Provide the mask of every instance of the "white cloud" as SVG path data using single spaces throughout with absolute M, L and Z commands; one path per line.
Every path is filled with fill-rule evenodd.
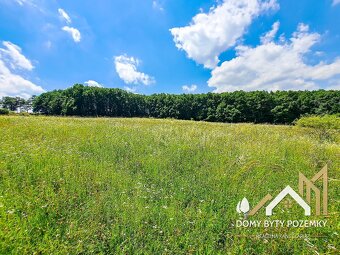
M 193 17 L 190 25 L 183 27 L 178 27 L 170 29 L 170 31 L 173 36 L 177 48 L 186 52 L 188 57 L 200 64 L 202 64 L 207 68 L 213 69 L 219 62 L 218 58 L 220 54 L 236 44 L 237 40 L 241 38 L 254 18 L 269 10 L 275 10 L 279 8 L 276 0 L 268 0 L 264 1 L 260 0 L 224 0 L 224 2 L 216 7 L 210 9 L 209 13 L 200 13 Z
M 126 92 L 136 93 L 137 88 L 136 87 L 132 87 L 124 86 L 124 90 L 128 91 Z
M 70 23 L 72 22 L 70 17 L 66 12 L 66 11 L 61 8 L 58 9 L 58 10 L 60 17 L 64 19 L 68 24 L 72 24 Z
M 80 31 L 76 28 L 68 26 L 65 26 L 61 29 L 71 35 L 74 41 L 75 42 L 77 43 L 81 41 L 81 35 Z M 66 11 L 60 8 L 59 7 L 58 11 L 61 18 L 65 20 L 67 24 L 71 24 L 72 22 L 71 18 L 70 17 L 66 12 Z
M 332 82 L 327 88 L 327 90 L 340 90 L 340 80 L 338 80 L 337 83 L 332 84 Z
M 331 63 L 320 62 L 316 65 L 309 65 L 304 62 L 305 54 L 311 51 L 311 47 L 317 43 L 320 39 L 319 33 L 310 33 L 308 25 L 300 24 L 297 30 L 289 40 L 281 38 L 281 43 L 274 42 L 275 33 L 278 29 L 278 23 L 275 23 L 272 30 L 264 36 L 261 44 L 256 47 L 240 46 L 236 47 L 237 56 L 229 61 L 226 61 L 212 71 L 212 76 L 208 82 L 208 86 L 216 88 L 214 92 L 220 92 L 240 90 L 285 90 L 290 89 L 294 90 L 315 89 L 319 88 L 318 84 L 322 84 L 326 86 L 330 85 L 331 79 L 335 79 L 339 80 L 340 76 L 340 57 Z
M 43 14 L 46 14 L 47 11 L 45 9 L 42 5 L 43 5 L 42 1 L 38 1 L 36 4 L 37 1 L 35 0 L 16 0 L 14 1 L 22 7 L 28 7 L 37 10 Z
M 21 96 L 19 97 L 27 98 L 34 94 L 39 94 L 45 91 L 43 88 L 26 79 L 18 74 L 14 73 L 18 68 L 29 71 L 33 69 L 33 65 L 31 63 L 21 52 L 21 48 L 14 44 L 10 42 L 3 42 L 3 46 L 7 48 L 0 48 L 0 97 L 7 96 Z
M 26 4 L 33 6 L 35 6 L 35 3 L 34 5 L 33 0 L 15 0 L 17 4 L 18 3 L 21 7 L 22 6 Z
M 333 5 L 334 6 L 338 4 L 340 4 L 340 0 L 333 0 L 332 6 Z
M 137 71 L 137 68 L 140 63 L 141 62 L 137 59 L 133 57 L 129 57 L 125 55 L 122 55 L 114 57 L 115 67 L 116 71 L 121 79 L 127 84 L 140 84 L 149 85 L 155 82 L 154 78 L 144 73 Z
M 77 43 L 81 41 L 81 34 L 79 30 L 75 28 L 67 26 L 65 26 L 61 29 L 64 31 L 65 31 L 71 35 L 74 41 L 75 42 Z
M 6 59 L 12 69 L 16 69 L 18 68 L 22 69 L 31 70 L 34 68 L 30 60 L 29 60 L 21 53 L 22 51 L 20 47 L 10 42 L 6 41 L 2 43 L 5 48 L 0 48 L 0 55 L 1 59 Z
M 261 43 L 264 44 L 271 42 L 275 37 L 278 31 L 280 24 L 280 22 L 276 21 L 278 22 L 275 22 L 272 26 L 272 30 L 268 32 L 263 36 L 261 38 Z
M 164 9 L 160 3 L 158 2 L 160 1 L 154 0 L 152 3 L 152 7 L 157 10 L 164 11 Z
M 89 80 L 85 82 L 84 83 L 84 84 L 90 87 L 97 87 L 102 88 L 103 86 L 103 85 L 93 80 Z
M 187 85 L 183 85 L 185 86 L 182 86 L 183 91 L 187 93 L 192 93 L 196 91 L 197 89 L 197 85 L 193 85 L 189 86 Z

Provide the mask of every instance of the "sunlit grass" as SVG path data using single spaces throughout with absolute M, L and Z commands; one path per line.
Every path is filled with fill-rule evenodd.
M 243 124 L 224 124 L 184 121 L 144 119 L 25 117 L 0 117 L 0 254 L 194 254 L 299 254 L 336 253 L 339 243 L 339 197 L 340 137 L 339 132 L 334 133 L 331 140 L 321 140 L 309 129 L 298 127 Z M 299 170 L 310 178 L 327 163 L 329 164 L 329 213 L 327 227 L 320 229 L 251 229 L 237 228 L 232 224 L 240 217 L 235 210 L 238 201 L 245 197 L 254 205 L 267 193 L 276 194 L 289 184 L 297 190 Z M 261 233 L 305 233 L 310 236 L 306 239 L 258 239 L 254 235 Z M 304 219 L 300 208 L 287 209 L 280 206 L 276 217 L 298 219 Z M 263 210 L 253 219 L 265 219 Z M 325 237 L 313 237 L 320 234 Z M 309 217 L 317 219 L 324 217 Z

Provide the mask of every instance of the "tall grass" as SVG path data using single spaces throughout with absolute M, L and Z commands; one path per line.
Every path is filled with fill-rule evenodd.
M 264 254 L 336 254 L 339 244 L 339 159 L 340 153 L 339 132 L 336 141 L 322 142 L 309 134 L 306 129 L 298 127 L 243 124 L 224 124 L 169 120 L 135 119 L 28 117 L 2 116 L 0 123 L 0 254 Z M 234 223 L 240 217 L 236 211 L 236 205 L 243 197 L 247 197 L 253 207 L 266 193 L 277 194 L 288 184 L 296 189 L 299 170 L 309 179 L 327 163 L 329 164 L 329 213 L 327 226 L 323 228 L 290 229 L 284 228 L 237 228 Z M 296 206 L 288 209 L 279 204 L 272 219 L 304 219 L 302 210 Z M 304 238 L 279 239 L 257 238 L 256 235 L 264 233 L 307 234 Z M 266 219 L 263 208 L 253 219 Z M 325 219 L 312 216 L 307 219 Z

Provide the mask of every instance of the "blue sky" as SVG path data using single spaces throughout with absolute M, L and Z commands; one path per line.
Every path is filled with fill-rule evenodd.
M 298 1 L 286 0 L 222 0 L 218 1 L 206 0 L 102 0 L 95 1 L 17 0 L 0 0 L 0 96 L 28 96 L 55 89 L 64 89 L 76 83 L 84 83 L 90 86 L 116 87 L 139 93 L 148 94 L 165 92 L 170 93 L 188 93 L 219 92 L 241 90 L 257 90 L 340 89 L 340 0 L 302 0 Z

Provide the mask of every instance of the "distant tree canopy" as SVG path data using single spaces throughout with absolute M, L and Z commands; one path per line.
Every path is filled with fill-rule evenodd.
M 169 94 L 155 94 L 147 96 L 130 93 L 120 89 L 90 87 L 77 84 L 72 87 L 65 90 L 56 90 L 44 93 L 33 99 L 33 111 L 48 115 L 87 116 L 133 117 L 173 118 L 177 119 L 220 122 L 242 122 L 265 123 L 291 123 L 302 115 L 311 114 L 315 115 L 332 114 L 340 113 L 340 91 L 336 90 L 324 91 L 326 90 L 310 91 L 280 91 L 274 92 L 258 91 L 250 92 L 238 91 L 230 93 L 184 94 L 179 95 Z
M 0 99 L 0 108 L 2 108 L 6 109 L 10 111 L 14 111 L 27 112 L 32 111 L 32 105 L 35 98 L 35 96 L 33 96 L 30 98 L 26 100 L 20 97 L 11 97 L 7 96 Z

